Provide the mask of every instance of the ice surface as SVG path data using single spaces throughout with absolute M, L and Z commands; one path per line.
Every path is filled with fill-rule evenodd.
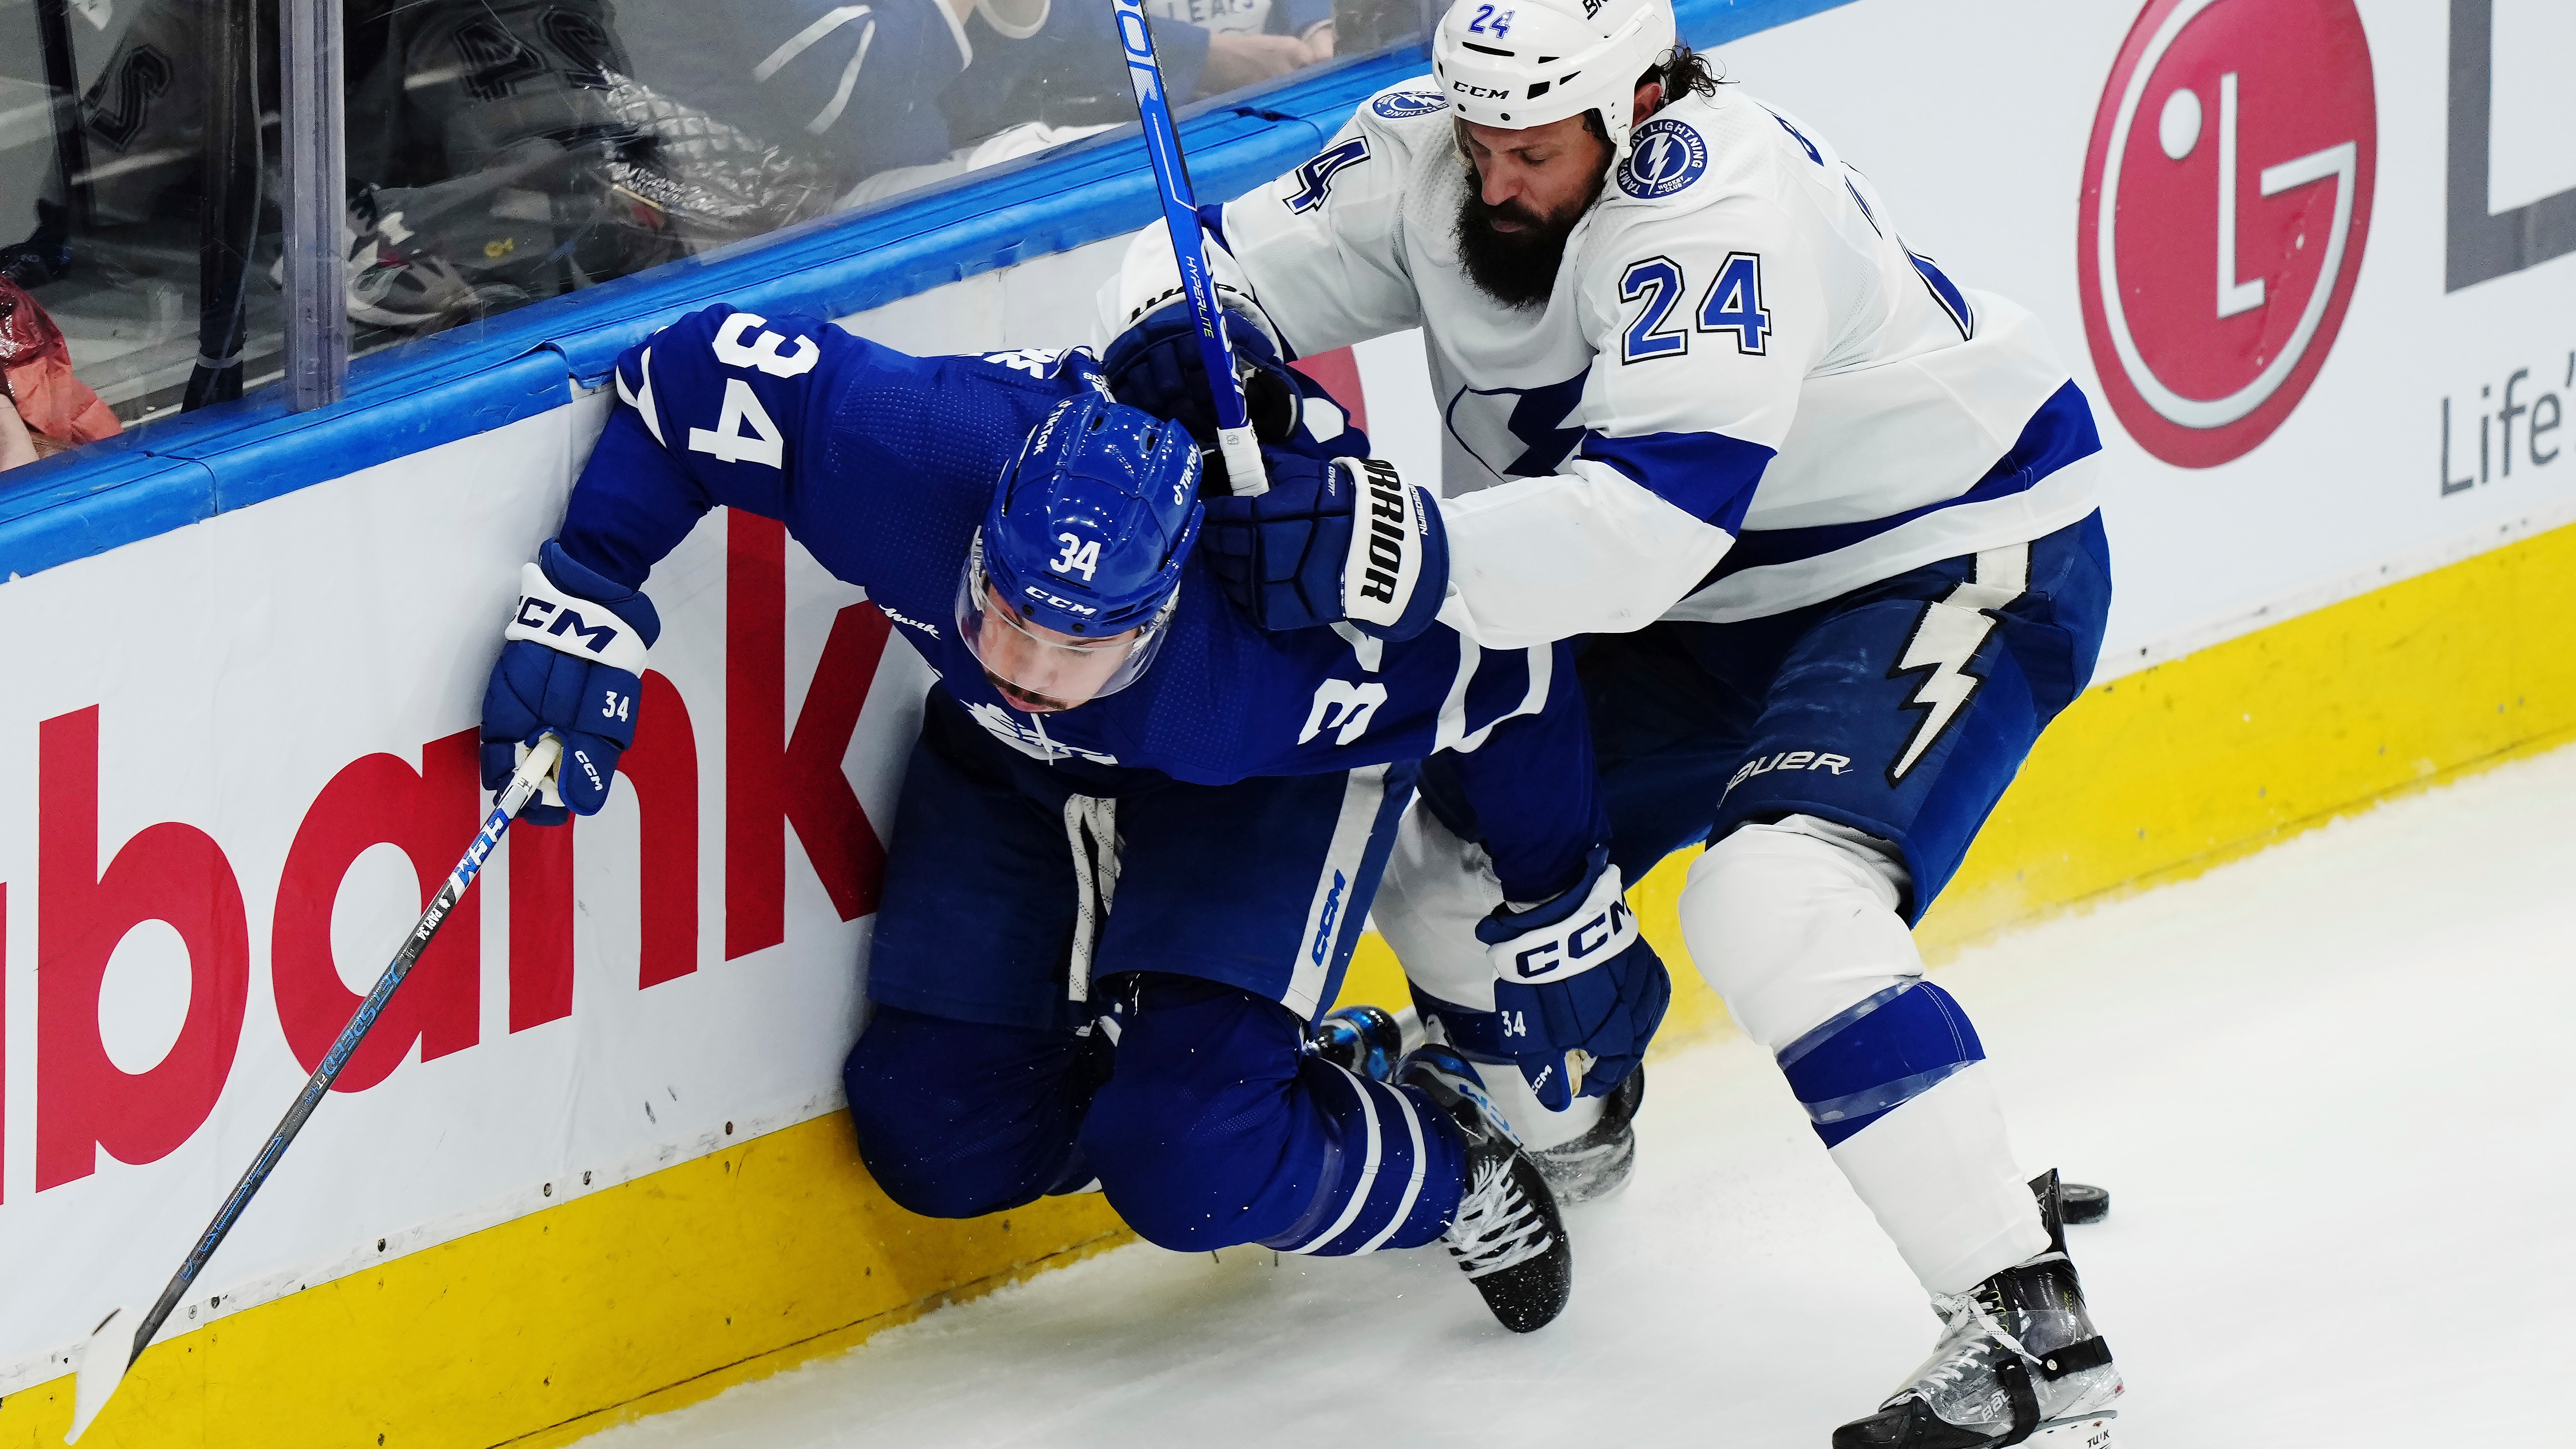
M 2330 827 L 2208 876 L 2024 931 L 1966 957 L 1939 977 L 1975 1014 L 2013 1112 L 2024 1160 L 2113 1190 L 2110 1221 L 2072 1230 L 2072 1247 L 2129 1385 L 2117 1441 L 2127 1449 L 2553 1442 L 2576 1349 L 2576 1237 L 2565 1226 L 2576 1192 L 2576 834 L 2576 751 L 2560 751 Z M 821 1446 L 1495 1445 L 1823 1446 L 1833 1426 L 1871 1406 L 1928 1349 L 1936 1325 L 1901 1263 L 1845 1188 L 1762 1053 L 1733 1038 L 1655 1068 L 1635 1184 L 1621 1199 L 1576 1210 L 1577 1297 L 1557 1325 L 1524 1339 L 1501 1332 L 1438 1250 L 1311 1262 L 1240 1248 L 1218 1260 L 1134 1246 L 881 1335 L 852 1353 L 594 1438 L 599 1449 L 817 1449 Z

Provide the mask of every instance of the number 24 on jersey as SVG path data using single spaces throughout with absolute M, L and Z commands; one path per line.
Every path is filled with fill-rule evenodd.
M 1645 303 L 1622 337 L 1621 362 L 1631 364 L 1687 354 L 1692 333 L 1733 333 L 1739 354 L 1765 356 L 1773 321 L 1763 298 L 1760 254 L 1737 252 L 1728 254 L 1701 297 L 1694 326 L 1686 327 L 1671 317 L 1689 290 L 1683 267 L 1673 259 L 1658 255 L 1629 264 L 1621 276 L 1620 301 Z

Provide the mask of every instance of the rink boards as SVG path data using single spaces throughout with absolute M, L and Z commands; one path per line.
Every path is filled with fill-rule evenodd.
M 2118 601 L 2101 676 L 2046 739 L 1922 933 L 1933 952 L 2049 910 L 2188 873 L 2389 794 L 2576 733 L 2576 434 L 2559 427 L 2576 380 L 2576 261 L 2553 255 L 2576 189 L 2530 57 L 2576 54 L 2576 31 L 2539 0 L 2342 4 L 2318 0 L 1926 6 L 1860 1 L 1685 8 L 1693 34 L 1748 37 L 1719 51 L 1728 71 L 1868 170 L 1914 249 L 2038 312 L 2103 415 Z M 474 823 L 470 737 L 499 619 L 606 412 L 605 359 L 655 323 L 733 290 L 774 311 L 813 305 L 914 350 L 979 350 L 1080 341 L 1141 192 L 1131 158 L 1090 151 L 1039 166 L 922 203 L 913 233 L 828 229 L 432 342 L 347 410 L 214 432 L 149 433 L 0 496 L 0 620 L 14 660 L 1 740 L 0 858 L 0 1444 L 56 1443 L 69 1412 L 68 1350 L 110 1305 L 149 1301 Z M 878 615 L 768 525 L 716 515 L 651 581 L 666 624 L 637 753 L 608 811 L 571 832 L 518 833 L 90 1440 L 100 1444 L 549 1443 L 839 1347 L 932 1305 L 1121 1239 L 1096 1197 L 960 1225 L 903 1215 L 864 1180 L 838 1110 L 891 802 L 927 672 Z M 1301 122 L 1239 112 L 1203 120 L 1202 187 L 1237 191 L 1303 157 L 1366 85 L 1346 80 Z M 1416 341 L 1363 346 L 1356 365 L 1380 451 L 1428 466 L 1439 436 Z M 1668 1044 L 1720 1025 L 1716 1003 L 1685 970 Z M 1671 864 L 1638 892 L 1671 960 Z M 2238 186 L 2219 191 L 2219 139 L 2231 134 Z

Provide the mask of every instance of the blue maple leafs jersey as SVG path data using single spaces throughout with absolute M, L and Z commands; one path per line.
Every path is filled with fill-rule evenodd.
M 956 699 L 1000 744 L 1077 774 L 1084 794 L 1115 795 L 1166 778 L 1213 786 L 1253 776 L 1334 772 L 1450 751 L 1509 898 L 1540 899 L 1564 887 L 1606 832 L 1569 645 L 1485 650 L 1443 627 L 1398 645 L 1317 629 L 1265 634 L 1227 603 L 1199 555 L 1188 560 L 1170 633 L 1150 670 L 1126 690 L 1071 710 L 1035 717 L 1005 704 L 954 630 L 954 605 L 964 563 L 1002 471 L 1016 459 L 1026 434 L 1064 396 L 1105 386 L 1089 353 L 1031 351 L 921 358 L 865 341 L 817 318 L 761 316 L 721 304 L 675 323 L 620 357 L 614 378 L 620 403 L 574 488 L 559 541 L 578 562 L 633 587 L 716 505 L 778 519 L 835 576 L 863 588 Z M 1325 441 L 1302 429 L 1294 444 L 1322 454 L 1366 452 L 1356 430 Z

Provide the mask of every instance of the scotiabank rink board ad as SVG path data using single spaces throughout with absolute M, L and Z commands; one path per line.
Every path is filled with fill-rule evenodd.
M 2576 86 L 2576 7 L 2565 0 L 1859 0 L 1720 48 L 1727 78 L 1828 139 L 1875 183 L 1903 240 L 1963 286 L 2010 297 L 2039 316 L 2100 418 L 2117 595 L 2103 674 L 2125 672 L 2576 518 Z M 610 399 L 599 394 L 558 411 L 0 585 L 10 675 L 0 730 L 0 1395 L 57 1375 L 106 1306 L 148 1303 L 394 949 L 481 819 L 472 731 L 522 565 L 550 531 Z M 866 942 L 895 794 L 928 672 L 877 612 L 768 524 L 717 513 L 649 581 L 662 618 L 637 737 L 607 810 L 568 829 L 515 829 L 165 1334 L 833 1109 L 862 1008 Z M 854 319 L 856 329 L 917 350 L 1071 344 L 1118 250 L 1109 244 L 1028 265 L 1056 302 L 1001 316 L 1011 287 L 984 276 Z M 1357 365 L 1385 452 L 1436 458 L 1443 410 L 1400 345 L 1363 344 Z
M 112 1306 L 150 1303 L 474 835 L 487 804 L 474 761 L 480 700 L 525 560 L 558 523 L 570 475 L 605 416 L 605 396 L 0 586 L 13 681 L 0 726 L 0 877 L 6 884 L 6 1118 L 0 1142 L 0 1393 L 64 1373 L 63 1352 Z M 666 628 L 650 656 L 638 736 L 607 809 L 570 827 L 514 827 L 164 1333 L 629 1179 L 837 1106 L 839 1065 L 858 1027 L 865 948 L 895 791 L 927 672 L 857 591 L 829 580 L 775 524 L 717 511 L 651 578 Z

